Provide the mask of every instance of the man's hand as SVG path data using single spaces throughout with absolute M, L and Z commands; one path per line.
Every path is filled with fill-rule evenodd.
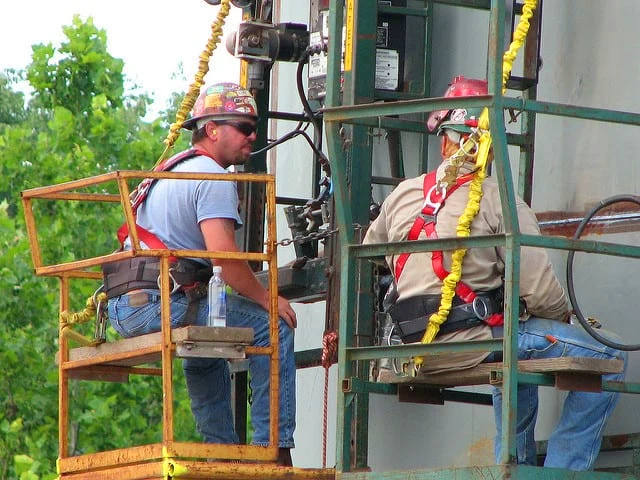
M 222 267 L 222 278 L 238 293 L 256 302 L 268 311 L 269 307 L 269 292 L 258 281 L 246 261 L 230 260 L 218 260 L 214 262 Z M 208 250 L 213 251 L 220 251 L 239 252 L 235 239 L 235 224 L 233 220 L 222 218 L 204 220 L 199 224 Z M 297 328 L 297 320 L 296 315 L 288 301 L 282 297 L 278 297 L 278 315 L 292 328 Z
M 278 295 L 278 315 L 286 322 L 289 327 L 293 328 L 297 328 L 297 317 L 295 312 L 291 306 L 288 300 Z

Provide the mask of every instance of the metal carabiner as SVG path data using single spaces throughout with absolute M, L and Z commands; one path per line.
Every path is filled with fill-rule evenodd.
M 172 283 L 173 287 L 171 288 L 170 295 L 172 295 L 178 291 L 182 286 L 181 284 L 176 281 L 172 274 L 172 269 L 169 269 L 168 274 L 169 279 Z M 160 274 L 157 279 L 157 284 L 159 289 L 161 290 L 161 279 Z
M 467 156 L 471 157 L 475 157 L 478 152 L 478 143 L 476 139 L 472 134 L 466 138 L 461 138 L 459 146 L 461 151 Z M 470 151 L 465 149 L 465 144 L 470 141 L 472 144 Z
M 429 207 L 434 211 L 430 212 L 434 215 L 439 211 L 446 196 L 446 186 L 441 186 L 441 199 L 438 203 L 431 200 L 432 195 L 435 190 L 437 193 L 437 185 L 433 185 L 429 190 L 426 195 L 422 207 L 423 211 L 425 207 Z
M 95 340 L 101 343 L 106 342 L 106 332 L 108 317 L 107 304 L 102 301 L 98 301 L 98 295 L 104 291 L 104 285 L 102 285 L 93 293 L 93 301 L 96 306 L 96 324 L 95 328 L 94 335 Z

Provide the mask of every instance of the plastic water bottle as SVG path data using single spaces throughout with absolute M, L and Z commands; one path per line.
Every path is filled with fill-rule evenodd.
M 209 281 L 208 288 L 208 304 L 209 310 L 207 324 L 208 326 L 219 327 L 226 327 L 226 285 L 221 275 L 222 267 L 218 266 L 214 266 L 212 276 Z

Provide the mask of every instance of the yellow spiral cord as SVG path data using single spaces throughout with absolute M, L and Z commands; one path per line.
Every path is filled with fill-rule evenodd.
M 488 109 L 485 107 L 479 119 L 477 129 L 470 138 L 460 150 L 470 151 L 476 141 L 478 146 L 475 165 L 475 175 L 470 184 L 469 199 L 464 212 L 459 218 L 456 233 L 457 237 L 466 237 L 470 236 L 471 223 L 479 211 L 482 194 L 482 184 L 486 176 L 486 171 L 492 140 L 489 129 L 489 118 Z M 467 248 L 455 249 L 452 255 L 452 264 L 450 273 L 444 278 L 441 293 L 441 301 L 438 311 L 430 316 L 429 321 L 421 342 L 430 344 L 435 338 L 450 312 L 456 287 L 462 276 L 462 264 Z M 524 5 L 522 14 L 509 48 L 503 57 L 502 92 L 506 91 L 506 83 L 510 75 L 517 52 L 523 46 L 530 25 L 529 21 L 537 5 L 537 0 L 526 0 Z M 412 361 L 418 369 L 423 363 L 423 357 L 415 357 Z
M 72 330 L 72 326 L 82 324 L 96 318 L 98 303 L 107 302 L 107 296 L 103 291 L 97 295 L 87 298 L 84 311 L 72 313 L 66 311 L 60 312 L 60 333 L 68 339 L 72 339 L 85 346 L 94 345 L 101 342 L 95 339 L 91 339 L 79 333 Z
M 198 71 L 195 76 L 194 82 L 190 85 L 187 93 L 183 99 L 176 115 L 176 121 L 170 127 L 168 137 L 163 141 L 166 146 L 156 165 L 168 157 L 174 145 L 180 134 L 182 125 L 192 108 L 200 92 L 201 87 L 204 85 L 204 78 L 209 70 L 209 61 L 211 56 L 219 43 L 223 33 L 222 28 L 230 11 L 230 0 L 222 0 L 217 17 L 211 27 L 211 35 L 207 43 L 205 48 L 199 57 Z

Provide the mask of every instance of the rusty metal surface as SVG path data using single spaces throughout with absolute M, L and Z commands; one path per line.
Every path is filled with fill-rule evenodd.
M 583 232 L 583 236 L 590 234 L 607 234 L 640 231 L 640 210 L 636 204 L 626 202 L 613 205 L 606 209 L 591 220 Z M 568 237 L 573 237 L 579 225 L 587 214 L 587 210 L 580 212 L 570 212 L 552 211 L 540 212 L 536 214 L 540 225 L 541 232 L 545 235 L 558 235 Z

